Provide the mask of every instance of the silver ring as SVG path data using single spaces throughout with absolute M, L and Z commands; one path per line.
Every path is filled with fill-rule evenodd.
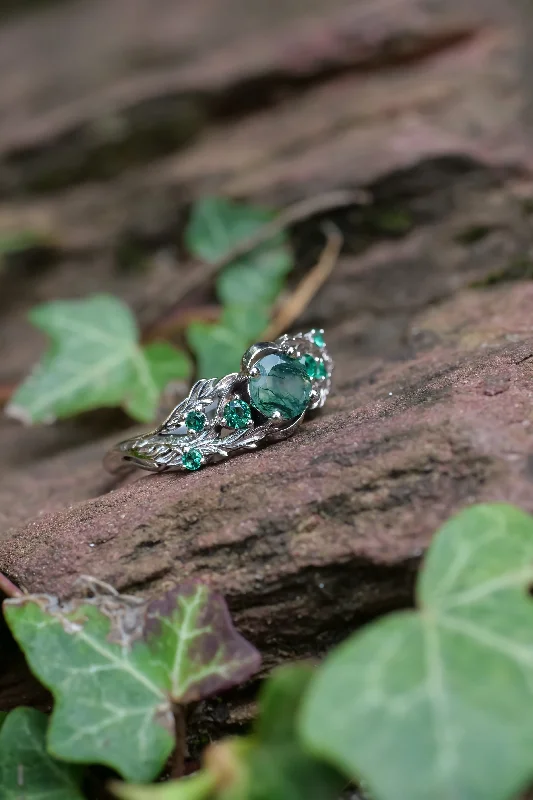
M 333 362 L 327 351 L 322 330 L 313 330 L 292 336 L 285 335 L 272 342 L 260 342 L 251 346 L 243 355 L 240 372 L 223 377 L 197 381 L 186 398 L 177 405 L 161 425 L 153 431 L 121 442 L 108 453 L 104 462 L 106 469 L 114 474 L 126 467 L 136 466 L 154 472 L 193 470 L 265 444 L 287 438 L 293 434 L 307 413 L 323 406 L 330 391 Z

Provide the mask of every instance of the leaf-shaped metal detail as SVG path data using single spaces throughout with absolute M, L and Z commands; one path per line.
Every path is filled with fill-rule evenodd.
M 238 430 L 228 436 L 222 440 L 226 449 L 231 448 L 255 448 L 258 442 L 268 434 L 272 428 L 272 422 L 264 425 L 249 429 L 242 430 Z
M 227 454 L 233 450 L 243 448 L 255 448 L 260 440 L 264 438 L 271 428 L 271 424 L 267 424 L 242 430 L 236 430 L 224 437 L 214 437 L 211 439 L 206 436 L 205 441 L 195 442 L 195 446 L 205 454 L 214 453 Z
M 195 409 L 200 406 L 206 406 L 216 401 L 217 398 L 222 399 L 232 388 L 239 379 L 239 373 L 233 373 L 220 379 L 215 378 L 211 379 L 203 379 L 196 382 L 193 386 L 189 394 L 182 402 L 178 404 L 164 422 L 157 429 L 159 433 L 169 432 L 180 426 L 183 422 L 184 418 L 188 412 Z
M 146 443 L 145 452 L 155 459 L 159 466 L 168 468 L 181 466 L 181 459 L 184 452 L 188 449 L 193 448 L 200 451 L 205 459 L 214 456 L 226 457 L 234 451 L 242 449 L 254 449 L 261 440 L 270 432 L 272 427 L 271 422 L 267 424 L 242 430 L 237 430 L 224 437 L 213 427 L 193 437 L 180 436 L 171 438 L 182 440 L 172 446 L 168 446 L 164 443 L 170 436 L 159 436 L 155 442 Z

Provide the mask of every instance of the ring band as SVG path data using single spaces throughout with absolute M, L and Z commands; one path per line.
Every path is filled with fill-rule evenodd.
M 307 413 L 323 406 L 330 391 L 333 362 L 327 351 L 322 330 L 312 330 L 308 333 L 291 336 L 285 335 L 272 342 L 260 342 L 251 346 L 242 357 L 241 371 L 224 377 L 197 381 L 186 398 L 176 406 L 163 423 L 153 431 L 121 442 L 108 453 L 104 462 L 106 469 L 114 474 L 127 466 L 135 466 L 154 472 L 193 470 L 267 443 L 284 439 L 293 434 Z

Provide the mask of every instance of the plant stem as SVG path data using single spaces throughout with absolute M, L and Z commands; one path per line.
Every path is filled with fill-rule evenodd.
M 173 779 L 181 778 L 184 774 L 185 770 L 185 756 L 187 751 L 186 738 L 186 728 L 184 712 L 181 706 L 177 705 L 174 708 L 174 715 L 176 742 L 173 754 L 171 767 L 170 778 Z
M 0 385 L 0 406 L 7 404 L 15 390 L 16 386 L 14 385 L 7 384 L 5 385 Z
M 330 275 L 338 259 L 342 245 L 343 239 L 342 235 L 336 226 L 331 223 L 323 225 L 327 238 L 327 242 L 317 263 L 302 280 L 296 289 L 279 311 L 262 335 L 262 341 L 272 341 L 281 334 L 287 331 L 303 312 Z
M 12 598 L 16 598 L 24 596 L 24 592 L 17 587 L 7 576 L 0 572 L 0 591 L 8 597 Z

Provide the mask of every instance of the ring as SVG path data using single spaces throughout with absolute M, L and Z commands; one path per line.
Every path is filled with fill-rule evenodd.
M 221 378 L 203 379 L 196 382 L 187 397 L 177 405 L 161 425 L 153 431 L 121 442 L 108 453 L 104 462 L 106 469 L 114 474 L 127 466 L 135 466 L 154 472 L 193 470 L 265 444 L 287 438 L 293 434 L 307 413 L 323 406 L 330 391 L 333 362 L 327 351 L 322 330 L 312 330 L 305 334 L 285 335 L 272 342 L 260 342 L 251 346 L 242 357 L 241 371 Z

